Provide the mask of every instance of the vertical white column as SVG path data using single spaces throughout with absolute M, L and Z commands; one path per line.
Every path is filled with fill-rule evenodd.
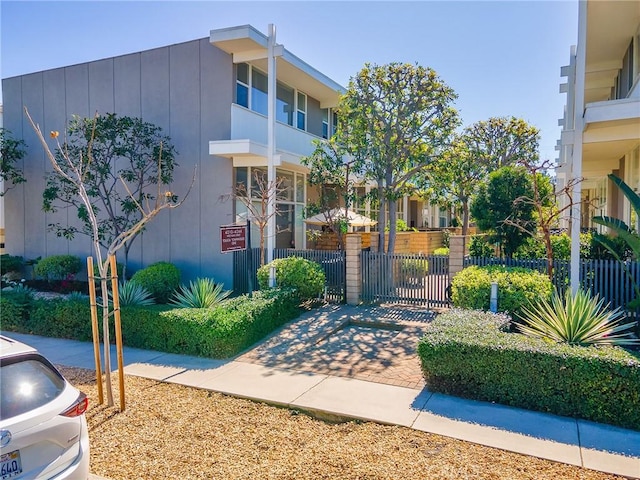
M 575 86 L 574 121 L 574 137 L 572 170 L 571 174 L 573 178 L 582 178 L 583 135 L 584 125 L 584 106 L 586 63 L 587 9 L 587 4 L 585 0 L 579 1 L 578 38 L 576 56 Z M 571 290 L 574 294 L 580 286 L 580 232 L 582 212 L 581 197 L 581 182 L 575 182 L 573 189 L 573 198 L 575 203 L 572 209 L 571 222 L 571 250 L 570 273 Z
M 268 67 L 267 71 L 268 77 L 268 117 L 267 121 L 268 125 L 267 156 L 267 176 L 269 191 L 267 206 L 268 223 L 267 224 L 267 240 L 266 244 L 267 252 L 266 259 L 267 263 L 273 261 L 273 251 L 275 247 L 276 232 L 275 203 L 275 190 L 276 172 L 275 163 L 276 139 L 276 120 L 275 116 L 276 98 L 276 62 L 274 52 L 276 41 L 276 29 L 274 24 L 269 24 L 268 31 L 268 48 L 267 59 Z M 270 284 L 274 280 L 270 278 Z

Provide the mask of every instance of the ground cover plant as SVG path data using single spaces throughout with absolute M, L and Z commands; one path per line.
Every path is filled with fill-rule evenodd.
M 617 425 L 640 430 L 640 354 L 617 347 L 588 347 L 555 343 L 546 340 L 508 332 L 510 320 L 507 316 L 468 310 L 452 310 L 436 318 L 418 346 L 418 351 L 427 387 L 431 390 L 480 400 L 496 402 L 519 407 Z

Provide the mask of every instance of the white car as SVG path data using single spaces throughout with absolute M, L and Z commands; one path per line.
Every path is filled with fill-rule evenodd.
M 4 336 L 0 336 L 0 480 L 13 479 L 87 479 L 89 475 L 89 439 L 85 414 L 88 404 L 86 395 L 71 385 L 50 362 L 33 348 Z

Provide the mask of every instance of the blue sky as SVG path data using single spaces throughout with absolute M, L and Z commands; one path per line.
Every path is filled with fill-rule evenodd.
M 318 2 L 224 1 L 103 1 L 2 1 L 0 5 L 1 71 L 2 78 L 133 52 L 208 36 L 210 29 L 249 24 L 266 33 L 269 22 L 277 25 L 277 42 L 345 87 L 365 62 L 382 64 L 394 61 L 416 63 L 433 68 L 458 95 L 456 105 L 465 126 L 493 116 L 520 116 L 541 130 L 541 157 L 556 159 L 554 147 L 560 131 L 556 120 L 562 116 L 565 96 L 558 93 L 561 66 L 568 63 L 570 46 L 577 41 L 577 1 L 416 1 L 412 2 L 328 1 Z

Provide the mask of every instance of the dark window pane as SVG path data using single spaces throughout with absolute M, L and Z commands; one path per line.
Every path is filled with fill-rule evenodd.
M 236 94 L 236 102 L 237 104 L 248 108 L 249 104 L 249 91 L 247 86 L 237 83 Z

